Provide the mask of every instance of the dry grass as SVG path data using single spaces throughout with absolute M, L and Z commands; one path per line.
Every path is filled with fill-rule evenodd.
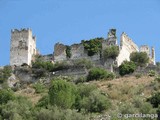
M 127 77 L 122 77 L 114 80 L 108 81 L 96 81 L 92 82 L 92 83 L 97 85 L 100 90 L 107 94 L 108 94 L 109 98 L 111 98 L 114 103 L 117 101 L 119 102 L 119 101 L 123 102 L 126 101 L 131 102 L 135 96 L 143 96 L 141 97 L 145 98 L 149 97 L 152 94 L 154 90 L 153 91 L 152 87 L 147 87 L 154 81 L 154 77 L 142 76 L 142 77 L 137 79 L 137 78 L 133 76 L 129 76 Z
M 27 97 L 33 104 L 36 104 L 42 96 L 41 94 L 36 94 L 34 89 L 29 87 L 26 88 L 21 90 L 20 90 L 16 92 L 15 91 L 15 95 Z

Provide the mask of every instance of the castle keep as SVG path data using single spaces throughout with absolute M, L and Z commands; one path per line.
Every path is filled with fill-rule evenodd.
M 29 29 L 22 29 L 20 30 L 15 29 L 11 30 L 11 35 L 10 52 L 10 65 L 16 65 L 18 66 L 23 64 L 24 63 L 29 64 L 27 65 L 31 65 L 31 62 L 33 58 L 33 55 L 37 54 L 36 53 L 36 37 L 34 36 L 32 36 L 32 31 Z

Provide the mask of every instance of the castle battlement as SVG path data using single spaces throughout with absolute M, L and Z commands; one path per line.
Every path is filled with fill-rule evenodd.
M 16 33 L 27 32 L 31 32 L 33 31 L 29 28 L 21 28 L 20 30 L 18 29 L 12 29 L 11 32 L 12 34 Z

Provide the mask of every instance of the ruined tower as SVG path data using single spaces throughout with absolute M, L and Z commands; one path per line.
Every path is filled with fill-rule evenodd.
M 108 33 L 108 38 L 107 39 L 108 45 L 117 45 L 117 40 L 116 33 L 116 29 L 110 29 Z
M 10 52 L 10 65 L 16 65 L 18 66 L 23 64 L 24 63 L 29 64 L 27 65 L 31 65 L 31 62 L 33 58 L 33 55 L 37 54 L 36 53 L 36 37 L 34 36 L 32 36 L 32 32 L 31 29 L 22 29 L 20 30 L 15 29 L 11 30 L 11 35 Z
M 151 49 L 152 52 L 151 59 L 153 65 L 156 65 L 155 58 L 155 50 L 153 46 Z

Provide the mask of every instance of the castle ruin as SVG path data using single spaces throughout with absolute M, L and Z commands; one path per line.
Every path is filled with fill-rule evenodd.
M 111 59 L 109 59 L 106 61 L 103 60 L 103 56 L 102 56 L 98 53 L 92 56 L 88 56 L 83 44 L 82 43 L 78 44 L 74 44 L 70 46 L 71 50 L 71 55 L 73 55 L 69 58 L 70 60 L 79 59 L 85 58 L 97 63 L 103 63 L 101 64 L 107 67 L 107 68 L 111 68 L 112 65 L 120 66 L 121 65 L 123 61 L 128 60 L 126 61 L 130 61 L 130 54 L 133 52 L 146 52 L 149 58 L 149 64 L 151 64 L 155 65 L 155 51 L 153 47 L 152 46 L 152 51 L 150 54 L 150 50 L 148 46 L 145 46 L 143 45 L 139 48 L 127 34 L 123 32 L 121 35 L 120 41 L 120 45 L 118 45 L 117 40 L 116 33 L 116 29 L 110 29 L 108 33 L 108 35 L 106 39 L 102 42 L 102 51 L 106 49 L 108 47 L 113 45 L 114 46 L 118 46 L 119 48 L 119 54 L 115 60 Z M 54 61 L 57 61 L 68 60 L 66 52 L 67 46 L 61 43 L 56 43 L 54 47 Z
M 24 63 L 29 64 L 27 65 L 31 65 L 31 60 L 32 62 L 33 57 L 36 53 L 37 49 L 36 51 L 36 37 L 34 36 L 32 36 L 32 32 L 31 29 L 22 29 L 20 30 L 15 29 L 11 30 L 11 35 L 10 52 L 10 65 L 12 66 L 14 65 L 19 66 L 23 64 Z
M 70 45 L 72 46 L 65 45 L 61 43 L 56 43 L 54 47 L 54 50 L 53 57 L 50 55 L 45 57 L 46 60 L 52 60 L 52 57 L 55 62 L 58 61 L 68 60 L 83 59 L 83 58 L 88 59 L 92 61 L 97 64 L 100 64 L 105 67 L 110 69 L 114 65 L 118 66 L 122 64 L 122 62 L 126 60 L 130 62 L 130 54 L 133 52 L 146 52 L 149 57 L 149 63 L 155 65 L 155 51 L 153 47 L 152 47 L 151 51 L 148 46 L 144 45 L 143 45 L 139 48 L 127 34 L 123 32 L 121 35 L 120 41 L 120 45 L 118 45 L 116 34 L 116 29 L 110 29 L 108 33 L 108 34 L 107 38 L 102 40 L 102 46 L 101 51 L 105 50 L 107 47 L 112 46 L 117 46 L 119 49 L 119 54 L 116 59 L 109 59 L 106 61 L 104 61 L 103 56 L 103 54 L 99 52 L 91 56 L 88 55 L 88 51 L 85 48 L 83 43 L 76 44 Z M 23 29 L 19 30 L 15 29 L 11 31 L 11 38 L 10 57 L 10 65 L 16 65 L 18 66 L 23 64 L 24 63 L 31 65 L 31 61 L 33 60 L 33 56 L 37 53 L 36 46 L 36 40 L 35 36 L 32 36 L 32 31 L 29 29 Z M 71 56 L 68 58 L 66 50 L 69 49 Z

